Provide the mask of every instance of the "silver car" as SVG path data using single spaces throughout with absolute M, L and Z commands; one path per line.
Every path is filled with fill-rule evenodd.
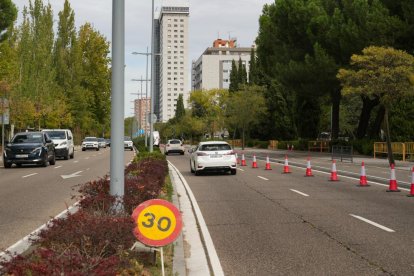
M 190 154 L 190 171 L 196 175 L 198 175 L 204 171 L 229 171 L 232 175 L 236 175 L 237 171 L 237 163 L 235 153 L 227 142 L 221 141 L 210 141 L 208 142 L 200 142 L 197 147 L 189 150 Z

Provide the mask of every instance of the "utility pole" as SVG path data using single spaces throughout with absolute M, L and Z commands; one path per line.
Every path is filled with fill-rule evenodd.
M 151 92 L 150 103 L 151 101 L 150 118 L 150 138 L 149 151 L 153 153 L 153 144 L 154 140 L 153 135 L 154 126 L 153 123 L 154 109 L 155 101 L 154 103 L 155 87 L 155 53 L 154 55 L 155 47 L 155 34 L 154 13 L 154 0 L 152 0 L 152 8 L 151 12 L 152 14 L 151 19 L 152 17 L 151 27 L 152 25 L 151 32 L 151 81 Z
M 125 46 L 125 4 L 124 0 L 112 0 L 112 63 L 111 106 L 111 143 L 110 152 L 111 156 L 110 161 L 110 195 L 118 197 L 118 203 L 122 205 L 115 205 L 116 210 L 121 211 L 123 207 L 121 199 L 124 195 L 124 111 L 124 88 Z

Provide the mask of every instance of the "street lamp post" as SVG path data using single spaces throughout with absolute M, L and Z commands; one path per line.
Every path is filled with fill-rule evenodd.
M 153 153 L 153 141 L 154 143 L 153 134 L 153 130 L 154 126 L 153 123 L 154 107 L 155 101 L 154 103 L 155 87 L 155 53 L 154 55 L 155 47 L 155 35 L 154 14 L 154 0 L 152 0 L 152 8 L 151 12 L 152 14 L 151 19 L 152 17 L 151 27 L 152 25 L 151 32 L 151 81 L 151 91 L 150 104 L 151 102 L 150 117 L 150 140 L 149 151 Z

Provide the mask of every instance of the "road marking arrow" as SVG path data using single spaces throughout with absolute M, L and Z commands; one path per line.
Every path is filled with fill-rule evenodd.
M 64 179 L 72 178 L 80 176 L 81 175 L 77 175 L 79 174 L 83 171 L 78 171 L 74 173 L 69 175 L 62 175 L 60 176 Z

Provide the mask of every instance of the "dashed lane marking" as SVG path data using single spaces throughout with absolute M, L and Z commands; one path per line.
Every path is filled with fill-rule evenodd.
M 34 173 L 27 175 L 21 177 L 24 178 L 25 178 L 36 175 L 39 173 Z
M 357 215 L 350 214 L 350 216 L 351 216 L 367 223 L 377 227 L 385 231 L 390 232 L 395 232 L 395 231 L 391 229 L 377 223 Z
M 301 192 L 297 190 L 291 189 L 290 190 L 292 191 L 306 197 L 309 197 L 309 195 Z
M 243 171 L 245 171 L 243 169 L 239 168 L 238 169 L 238 170 Z
M 257 176 L 259 178 L 267 181 L 270 180 L 266 178 L 261 176 Z
M 63 167 L 61 166 L 57 166 L 53 168 L 55 168 L 55 169 Z

